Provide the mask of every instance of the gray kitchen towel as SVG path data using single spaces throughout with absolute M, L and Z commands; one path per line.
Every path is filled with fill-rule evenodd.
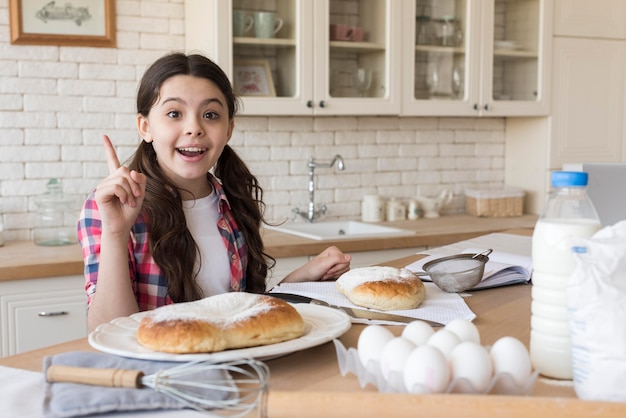
M 158 392 L 151 388 L 134 389 L 118 388 L 111 388 L 71 383 L 52 383 L 46 382 L 43 403 L 43 417 L 48 418 L 55 418 L 76 417 L 114 412 L 150 410 L 170 410 L 186 408 L 183 404 L 167 395 Z M 70 352 L 44 358 L 43 371 L 45 377 L 49 365 L 58 365 L 93 368 L 114 368 L 140 370 L 147 376 L 183 364 L 178 362 L 163 362 L 132 359 L 102 353 L 86 352 Z M 231 389 L 236 387 L 229 373 L 225 371 L 207 368 L 199 375 L 189 376 L 189 379 L 200 380 L 206 383 L 210 382 L 223 381 Z M 204 399 L 224 400 L 232 398 L 234 392 L 209 388 L 203 390 L 200 396 Z

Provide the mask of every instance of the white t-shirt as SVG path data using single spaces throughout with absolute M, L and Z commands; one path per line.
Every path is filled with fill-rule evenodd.
M 202 263 L 197 277 L 197 281 L 203 292 L 205 297 L 228 292 L 230 288 L 230 264 L 227 249 L 217 227 L 219 215 L 218 210 L 218 195 L 213 191 L 209 196 L 195 200 L 183 201 L 183 206 L 188 228 L 199 248 L 200 258 L 196 263 Z

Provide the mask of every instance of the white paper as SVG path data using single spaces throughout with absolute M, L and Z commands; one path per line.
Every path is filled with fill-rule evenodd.
M 455 319 L 460 318 L 472 320 L 477 316 L 469 308 L 461 296 L 455 293 L 447 293 L 441 290 L 435 285 L 431 283 L 425 283 L 426 297 L 418 308 L 409 310 L 376 311 L 428 320 L 446 324 Z M 368 309 L 351 303 L 348 298 L 339 292 L 334 281 L 321 282 L 283 283 L 273 288 L 270 293 L 275 292 L 294 294 L 322 300 L 333 305 L 361 309 Z M 396 322 L 388 321 L 370 320 L 359 318 L 352 318 L 352 323 L 377 324 L 397 324 Z

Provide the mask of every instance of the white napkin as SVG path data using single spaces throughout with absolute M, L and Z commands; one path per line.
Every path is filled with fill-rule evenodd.
M 418 308 L 409 310 L 377 311 L 382 312 L 438 322 L 444 325 L 457 318 L 472 320 L 476 317 L 459 294 L 444 292 L 432 283 L 424 283 L 426 290 L 426 298 Z M 361 309 L 367 309 L 353 304 L 336 289 L 335 281 L 321 282 L 282 283 L 272 289 L 270 293 L 275 292 L 294 294 L 322 300 L 333 305 Z M 351 318 L 353 323 L 378 324 L 397 324 L 396 322 L 364 319 L 360 318 Z
M 44 379 L 41 373 L 8 367 L 0 366 L 0 395 L 1 417 L 42 418 L 42 405 L 44 393 Z M 97 418 L 122 418 L 147 417 L 170 418 L 183 418 L 218 417 L 208 412 L 204 414 L 193 410 L 159 411 L 149 411 L 122 413 L 100 414 Z

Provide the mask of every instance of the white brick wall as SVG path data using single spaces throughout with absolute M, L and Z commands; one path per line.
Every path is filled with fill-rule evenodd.
M 75 194 L 82 199 L 107 172 L 100 140 L 103 132 L 111 136 L 123 160 L 131 155 L 138 140 L 135 129 L 134 98 L 138 80 L 148 64 L 166 52 L 184 48 L 183 0 L 117 0 L 117 49 L 43 46 L 16 46 L 9 43 L 8 0 L 0 0 L 0 205 L 6 240 L 31 240 L 36 197 L 44 192 L 48 178 L 58 177 L 63 180 L 65 192 Z M 378 193 L 386 197 L 406 198 L 417 194 L 432 195 L 447 187 L 460 194 L 465 186 L 501 185 L 504 179 L 504 119 L 448 118 L 343 117 L 318 118 L 296 117 L 240 117 L 231 143 L 258 176 L 264 188 L 269 218 L 276 221 L 290 216 L 294 206 L 305 207 L 308 198 L 306 161 L 311 155 L 320 160 L 330 160 L 336 152 L 343 156 L 347 170 L 317 169 L 316 202 L 329 205 L 328 218 L 359 217 L 361 197 L 367 193 Z

